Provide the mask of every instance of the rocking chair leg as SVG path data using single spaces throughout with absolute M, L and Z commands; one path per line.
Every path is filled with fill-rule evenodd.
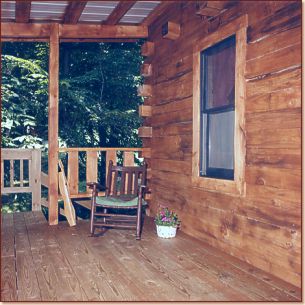
M 91 203 L 91 207 L 90 222 L 90 231 L 92 238 L 94 235 L 94 218 L 96 207 L 96 187 L 94 187 L 92 195 Z
M 95 230 L 94 225 L 94 215 L 93 211 L 91 211 L 90 222 L 90 232 L 92 237 L 94 234 L 94 228 Z
M 141 231 L 142 209 L 142 197 L 140 194 L 138 201 L 137 217 L 136 234 L 136 240 L 140 240 L 141 238 Z

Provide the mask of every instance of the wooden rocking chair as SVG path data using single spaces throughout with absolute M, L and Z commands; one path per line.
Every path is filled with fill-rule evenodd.
M 94 232 L 96 227 L 102 228 L 104 231 L 108 228 L 119 228 L 136 229 L 136 239 L 141 240 L 142 220 L 142 207 L 147 204 L 144 200 L 144 196 L 146 185 L 146 163 L 142 166 L 130 166 L 126 167 L 122 166 L 114 166 L 112 161 L 110 161 L 107 175 L 106 184 L 106 196 L 98 196 L 98 191 L 105 189 L 99 184 L 95 182 L 86 183 L 92 191 L 91 207 L 90 228 L 91 236 L 94 236 Z M 123 210 L 127 210 L 132 209 L 137 211 L 136 215 L 120 214 Z M 101 207 L 103 211 L 98 213 L 97 207 Z M 112 213 L 108 213 L 110 209 Z

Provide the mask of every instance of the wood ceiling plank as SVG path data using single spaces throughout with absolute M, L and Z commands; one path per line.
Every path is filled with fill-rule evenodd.
M 31 1 L 16 1 L 15 8 L 16 23 L 28 23 L 30 18 L 31 5 Z
M 64 15 L 63 22 L 65 24 L 74 24 L 78 23 L 78 21 L 87 3 L 87 1 L 71 1 L 67 7 Z
M 103 24 L 114 25 L 118 23 L 121 19 L 127 12 L 136 2 L 137 1 L 120 1 L 120 2 L 112 12 L 107 19 Z

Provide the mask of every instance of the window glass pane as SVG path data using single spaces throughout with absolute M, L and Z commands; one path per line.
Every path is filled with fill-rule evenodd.
M 202 115 L 201 122 L 202 126 L 201 127 L 201 142 L 200 165 L 200 175 L 206 175 L 206 161 L 207 153 L 206 149 L 207 145 L 206 146 L 207 140 L 206 132 L 207 128 L 207 114 L 203 113 Z
M 229 112 L 218 113 L 209 115 L 209 119 L 208 136 L 209 140 L 208 153 L 208 167 L 211 168 L 234 169 L 234 111 L 227 111 Z
M 234 105 L 235 93 L 235 36 L 233 36 L 204 51 L 204 76 L 205 80 L 204 84 L 205 94 L 205 104 L 206 109 L 216 108 L 230 105 Z

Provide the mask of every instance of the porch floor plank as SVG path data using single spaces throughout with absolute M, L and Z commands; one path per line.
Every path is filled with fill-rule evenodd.
M 41 212 L 24 212 L 26 213 L 2 214 L 2 243 L 1 301 L 32 301 L 36 300 L 49 301 L 301 301 L 301 290 L 256 268 L 181 232 L 173 240 L 165 240 L 157 237 L 151 218 L 146 218 L 141 241 L 136 241 L 134 232 L 129 230 L 109 230 L 103 235 L 93 238 L 89 236 L 89 221 L 79 220 L 76 227 L 69 227 L 65 221 L 56 226 L 49 226 Z
M 16 275 L 15 264 L 15 258 L 12 256 L 8 257 L 2 257 L 1 262 L 1 300 L 9 302 L 18 300 L 17 299 Z
M 68 262 L 65 258 L 58 244 L 56 241 L 52 232 L 54 228 L 45 226 L 45 222 L 41 223 L 35 216 L 36 212 L 25 214 L 26 225 L 27 227 L 35 269 L 40 287 L 42 298 L 42 300 L 53 301 L 84 301 L 88 300 L 83 290 L 80 286 L 78 280 Z
M 17 287 L 17 301 L 42 301 L 37 276 L 35 269 L 29 239 L 28 232 L 25 223 L 24 217 L 24 213 L 14 213 L 14 229 L 16 256 L 15 255 L 16 265 Z

